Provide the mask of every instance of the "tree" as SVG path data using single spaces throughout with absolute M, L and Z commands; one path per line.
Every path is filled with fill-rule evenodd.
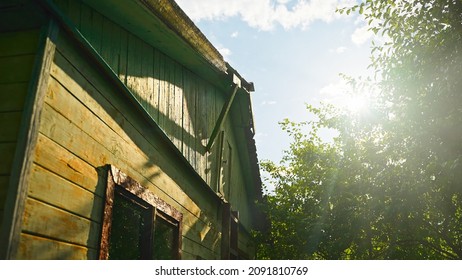
M 366 113 L 354 114 L 325 105 L 319 108 L 308 106 L 308 111 L 317 117 L 316 121 L 296 123 L 285 120 L 281 125 L 292 137 L 293 141 L 280 164 L 265 162 L 262 167 L 270 174 L 276 192 L 267 195 L 263 206 L 271 221 L 270 232 L 261 236 L 261 258 L 382 259 L 462 259 L 462 108 L 462 51 L 462 0 L 397 0 L 367 0 L 353 7 L 338 10 L 344 13 L 360 12 L 366 19 L 372 31 L 382 35 L 385 41 L 373 44 L 371 64 L 378 76 L 365 80 L 349 79 L 353 90 L 374 89 L 374 102 Z M 332 143 L 324 143 L 318 136 L 318 130 L 323 127 L 338 130 L 338 135 Z

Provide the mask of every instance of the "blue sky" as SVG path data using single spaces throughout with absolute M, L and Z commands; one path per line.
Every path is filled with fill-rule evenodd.
M 272 160 L 279 163 L 283 150 L 289 147 L 290 140 L 277 123 L 287 118 L 296 122 L 310 119 L 305 109 L 305 104 L 317 105 L 321 101 L 330 102 L 341 106 L 346 104 L 348 97 L 343 93 L 345 86 L 338 74 L 342 73 L 354 77 L 366 75 L 369 62 L 371 33 L 367 29 L 364 19 L 356 15 L 342 16 L 334 12 L 337 6 L 350 6 L 356 2 L 352 0 L 181 0 L 176 0 L 180 6 L 225 58 L 246 80 L 254 82 L 256 91 L 252 93 L 252 98 L 256 130 L 257 153 L 260 160 Z

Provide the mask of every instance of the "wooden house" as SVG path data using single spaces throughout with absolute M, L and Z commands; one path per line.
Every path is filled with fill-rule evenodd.
M 254 258 L 256 252 L 251 232 L 258 229 L 259 216 L 255 203 L 261 196 L 261 184 L 256 153 L 250 93 L 254 87 L 230 66 L 173 0 L 1 0 L 0 5 L 0 185 L 1 258 L 8 259 L 219 259 Z

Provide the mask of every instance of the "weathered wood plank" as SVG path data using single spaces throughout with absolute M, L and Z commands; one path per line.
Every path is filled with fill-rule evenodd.
M 144 93 L 140 87 L 142 76 L 142 70 L 141 66 L 142 58 L 141 47 L 141 43 L 139 39 L 133 35 L 130 34 L 128 38 L 128 50 L 127 73 L 127 80 L 126 85 L 134 94 L 139 103 L 143 105 L 143 97 Z
M 95 115 L 104 120 L 111 129 L 116 131 L 119 135 L 113 137 L 120 137 L 128 143 L 134 141 L 127 135 L 139 135 L 140 132 L 135 129 L 128 123 L 123 115 L 114 108 L 110 109 L 111 105 L 103 98 L 99 97 L 97 101 L 85 92 L 91 93 L 92 96 L 96 98 L 98 92 L 94 89 L 90 89 L 91 85 L 83 81 L 83 78 L 79 78 L 77 72 L 71 72 L 75 80 L 66 78 L 67 74 L 58 67 L 53 66 L 51 72 L 55 76 L 64 84 L 73 89 L 73 94 L 77 95 L 95 114 L 82 116 L 78 122 L 88 126 L 88 119 L 95 118 Z M 137 149 L 135 154 L 145 154 L 154 155 L 160 153 L 155 148 L 148 144 L 143 144 L 145 140 L 135 145 L 128 144 L 127 150 Z M 54 102 L 53 100 L 57 100 L 64 97 L 68 94 L 60 85 L 52 81 L 50 85 L 49 96 L 48 102 Z M 70 105 L 72 101 L 66 100 L 59 101 L 62 105 L 55 104 L 54 107 L 59 108 L 60 112 L 70 118 L 75 117 L 79 110 Z M 100 143 L 108 142 L 106 138 L 111 134 L 99 133 L 95 133 L 89 132 L 94 137 L 100 137 Z M 133 152 L 125 152 L 119 146 L 115 146 L 113 150 L 125 153 L 125 158 L 133 159 Z M 59 55 L 55 56 L 59 64 L 67 68 L 64 64 Z M 140 166 L 145 164 L 142 162 L 148 162 L 149 158 L 145 156 L 140 162 Z M 149 172 L 159 173 L 159 169 L 155 169 Z M 114 146 L 112 142 L 105 147 Z M 155 157 L 161 160 L 162 156 L 159 155 Z M 160 186 L 165 185 L 166 181 L 163 181 Z M 141 145 L 142 151 L 136 146 Z M 95 129 L 90 126 L 88 130 Z M 101 106 L 102 105 L 107 110 L 102 109 Z M 166 176 L 162 173 L 161 177 Z M 112 102 L 117 101 L 114 98 Z M 79 84 L 83 84 L 84 88 Z M 74 81 L 80 82 L 78 84 Z M 110 112 L 112 116 L 107 113 Z M 172 196 L 176 195 L 174 192 Z M 151 168 L 157 168 L 155 166 Z
M 31 30 L 10 32 L 0 33 L 0 57 L 10 56 L 14 56 L 28 54 L 34 54 L 37 50 L 40 32 L 37 28 L 37 30 Z
M 85 247 L 67 243 L 28 234 L 22 233 L 18 250 L 17 259 L 24 260 L 76 260 L 97 259 L 97 249 L 90 249 Z
M 28 178 L 32 162 L 32 156 L 37 139 L 38 131 L 38 124 L 40 120 L 40 114 L 43 102 L 43 98 L 49 77 L 49 69 L 54 56 L 55 48 L 54 41 L 58 34 L 59 28 L 56 26 L 54 21 L 50 21 L 42 27 L 39 46 L 33 67 L 33 72 L 28 89 L 28 94 L 24 108 L 23 119 L 21 123 L 15 155 L 11 170 L 11 175 L 9 192 L 4 214 L 5 220 L 0 243 L 2 243 L 2 257 L 7 259 L 14 258 L 18 250 L 19 240 L 19 236 L 21 229 L 25 203 L 25 197 L 27 196 Z
M 30 80 L 32 72 L 32 67 L 36 56 L 33 54 L 26 55 L 12 56 L 4 57 L 0 57 L 0 83 L 6 83 L 25 82 Z
M 141 65 L 141 79 L 140 89 L 142 93 L 142 102 L 143 106 L 153 119 L 155 119 L 155 115 L 151 115 L 154 92 L 154 67 L 153 62 L 154 58 L 153 57 L 154 53 L 153 48 L 146 43 L 142 42 L 140 50 L 141 56 L 142 58 L 140 63 Z
M 0 158 L 1 156 L 0 165 L 0 175 L 8 175 L 11 173 L 11 169 L 15 151 L 16 146 L 16 142 L 12 142 L 14 143 L 0 143 Z
M 100 224 L 81 217 L 34 199 L 28 198 L 26 200 L 23 219 L 23 232 L 30 233 L 69 243 L 75 244 L 91 248 L 98 248 L 100 232 Z
M 24 106 L 26 93 L 27 93 L 28 83 L 22 83 L 0 84 L 0 112 L 4 112 L 19 111 L 23 110 Z
M 17 112 L 0 112 L 0 142 L 16 142 L 18 135 L 20 125 L 21 121 L 22 113 L 21 111 Z
M 100 177 L 94 167 L 93 167 L 65 149 L 65 148 L 59 145 L 42 134 L 39 134 L 37 145 L 34 155 L 35 162 L 41 166 L 53 172 L 74 183 L 101 197 L 104 197 L 105 190 L 98 181 L 103 181 L 106 179 Z
M 58 120 L 63 116 L 54 114 L 54 116 L 49 115 L 50 111 L 49 106 L 45 106 L 43 114 L 43 131 L 47 131 L 54 130 L 51 136 L 75 154 L 79 155 L 91 162 L 104 162 L 99 165 L 105 164 L 109 160 L 122 169 L 127 170 L 127 174 L 135 178 L 140 178 L 140 175 L 135 171 L 126 163 L 117 157 L 112 157 L 106 148 L 96 142 L 92 142 L 83 132 L 79 132 L 69 123 L 65 124 L 64 120 Z M 191 231 L 196 239 L 200 239 L 200 232 L 205 228 L 209 227 L 209 223 L 214 219 L 213 215 L 203 213 L 185 194 L 175 190 L 174 185 L 169 177 L 161 172 L 149 179 L 163 186 L 163 190 L 155 192 L 160 198 L 183 212 L 183 222 L 185 227 L 192 225 Z M 119 148 L 123 150 L 126 148 L 131 157 L 131 163 L 138 167 L 138 153 L 130 152 L 130 148 L 127 146 Z M 213 234 L 218 234 L 215 228 L 206 229 L 209 235 L 204 236 L 204 242 L 207 242 L 207 238 L 212 239 Z M 149 166 L 140 167 L 139 171 L 143 174 L 152 174 L 152 170 L 153 166 Z M 146 187 L 152 186 L 150 181 L 144 179 L 139 181 Z M 99 130 L 102 135 L 108 135 L 105 131 Z M 77 143 L 87 143 L 84 148 Z M 174 193 L 175 201 L 170 197 Z M 168 191 L 169 195 L 165 194 L 164 190 Z M 158 177 L 160 177 L 161 182 L 158 182 Z M 75 115 L 77 110 L 73 110 Z M 112 137 L 107 138 L 114 139 Z
M 165 68 L 166 62 L 166 57 L 162 53 L 158 52 L 159 55 L 158 60 L 158 74 L 160 82 L 159 83 L 159 91 L 158 89 L 159 97 L 159 119 L 158 123 L 161 128 L 166 132 L 166 126 L 168 119 L 168 91 L 167 72 Z
M 49 92 L 47 103 L 52 104 L 60 114 L 46 105 L 44 110 L 42 132 L 73 153 L 94 166 L 101 166 L 109 161 L 143 184 L 150 188 L 160 186 L 163 192 L 157 192 L 160 197 L 175 207 L 194 213 L 195 218 L 190 220 L 194 225 L 197 238 L 204 225 L 215 223 L 217 214 L 213 212 L 205 214 L 198 208 L 191 208 L 191 200 L 178 188 L 176 183 L 152 162 L 154 161 L 167 162 L 150 141 L 155 141 L 156 137 L 145 123 L 127 109 L 126 102 L 117 95 L 109 94 L 111 87 L 99 78 L 100 74 L 84 63 L 84 59 L 76 55 L 63 45 L 60 49 L 87 78 L 79 78 L 80 73 L 72 68 L 58 61 L 59 55 L 55 56 L 58 65 L 67 69 L 60 72 L 72 76 L 73 84 L 69 84 L 60 77 L 59 81 L 71 90 L 72 94 L 64 92 L 60 94 Z M 198 201 L 203 209 L 215 209 L 215 206 L 209 205 L 199 190 L 192 188 L 192 197 L 201 197 Z M 95 130 L 85 131 L 83 123 L 96 118 L 102 124 Z M 92 87 L 102 88 L 106 96 L 94 89 L 84 89 L 81 84 L 81 79 L 85 80 L 90 79 L 85 83 Z M 190 183 L 182 176 L 177 176 L 176 180 L 186 187 Z M 172 165 L 168 173 L 173 174 L 179 173 Z M 57 97 L 66 99 L 60 101 L 53 100 Z M 72 101 L 73 95 L 81 101 Z M 96 97 L 97 102 L 88 102 Z M 58 74 L 54 73 L 52 68 L 53 76 L 57 78 Z M 96 142 L 95 137 L 103 137 Z M 77 144 L 86 142 L 85 146 Z M 120 141 L 121 137 L 128 141 Z M 77 108 L 73 104 L 80 104 Z M 124 110 L 123 114 L 117 110 Z M 110 102 L 106 99 L 110 97 Z M 196 196 L 193 192 L 198 192 Z M 170 196 L 175 197 L 175 201 Z
M 183 79 L 183 67 L 179 64 L 175 62 L 174 67 L 175 77 L 173 83 L 174 83 L 175 101 L 175 112 L 176 110 L 174 136 L 175 137 L 176 145 L 180 151 L 183 151 L 183 132 L 184 128 L 183 119 L 183 105 L 184 97 L 183 86 L 184 88 Z
M 221 257 L 219 256 L 220 252 L 218 251 L 214 251 L 207 247 L 191 239 L 187 236 L 184 236 L 183 243 L 182 251 L 187 252 L 191 254 L 199 255 L 204 259 L 215 260 L 213 259 L 218 259 Z
M 40 200 L 57 207 L 78 215 L 92 220 L 101 223 L 102 221 L 103 197 L 97 196 L 75 184 L 64 179 L 55 174 L 36 165 L 34 165 L 32 169 L 29 189 L 28 190 L 28 195 L 33 198 Z
M 152 69 L 153 81 L 153 90 L 152 97 L 150 103 L 151 105 L 148 111 L 153 118 L 156 123 L 159 124 L 159 105 L 160 107 L 159 98 L 160 84 L 161 82 L 159 77 L 160 69 L 160 52 L 156 49 L 154 48 L 152 49 L 153 53 Z

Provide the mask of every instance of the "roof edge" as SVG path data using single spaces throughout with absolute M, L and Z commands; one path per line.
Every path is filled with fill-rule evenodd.
M 142 4 L 159 18 L 173 31 L 182 38 L 194 49 L 219 70 L 226 73 L 227 71 L 227 66 L 222 55 L 220 53 L 187 15 L 178 5 L 174 0 L 139 0 Z

